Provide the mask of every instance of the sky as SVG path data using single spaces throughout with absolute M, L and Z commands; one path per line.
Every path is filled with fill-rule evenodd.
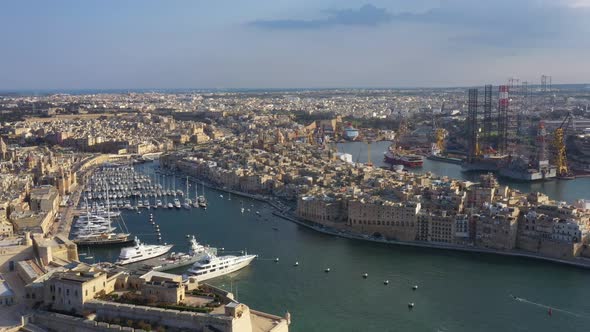
M 435 87 L 501 84 L 511 77 L 538 84 L 542 74 L 553 76 L 553 83 L 590 83 L 590 0 L 368 0 L 364 1 L 342 0 L 99 0 L 70 1 L 60 0 L 7 0 L 2 2 L 0 15 L 0 90 L 71 89 L 232 88 L 409 87 Z

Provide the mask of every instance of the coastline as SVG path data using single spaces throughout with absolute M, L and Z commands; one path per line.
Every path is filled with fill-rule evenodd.
M 293 222 L 304 227 L 329 235 L 350 239 L 393 245 L 400 245 L 427 248 L 460 251 L 508 256 L 528 258 L 540 260 L 572 266 L 586 269 L 590 269 L 590 259 L 579 258 L 579 261 L 568 260 L 549 257 L 527 252 L 513 251 L 502 251 L 491 249 L 471 247 L 433 243 L 424 243 L 416 241 L 412 242 L 392 240 L 374 238 L 367 235 L 358 234 L 337 230 L 321 225 L 312 225 L 306 222 L 285 214 L 277 212 L 273 212 L 274 215 Z
M 273 201 L 263 196 L 246 193 L 216 186 L 208 182 L 202 181 L 190 176 L 189 179 L 200 181 L 210 188 L 257 200 L 268 204 L 276 209 L 272 214 L 283 219 L 290 221 L 307 228 L 325 234 L 350 239 L 393 245 L 398 245 L 427 248 L 478 253 L 517 257 L 533 259 L 581 268 L 590 269 L 590 259 L 580 258 L 573 260 L 554 258 L 523 251 L 503 251 L 491 249 L 434 243 L 424 243 L 416 241 L 412 242 L 382 239 L 370 237 L 369 235 L 358 234 L 330 228 L 319 224 L 315 225 L 284 213 L 287 209 L 283 209 Z

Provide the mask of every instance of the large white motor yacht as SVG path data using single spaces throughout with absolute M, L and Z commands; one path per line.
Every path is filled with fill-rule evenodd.
M 257 257 L 257 255 L 250 255 L 246 254 L 239 256 L 234 256 L 230 255 L 226 256 L 216 256 L 212 254 L 208 254 L 202 259 L 194 264 L 187 272 L 196 277 L 197 281 L 202 281 L 228 274 L 243 268 L 249 265 L 253 259 Z
M 122 248 L 119 257 L 118 261 L 115 263 L 122 265 L 128 264 L 160 256 L 165 254 L 170 251 L 173 245 L 155 245 L 145 244 L 141 243 L 137 237 L 135 237 L 135 245 L 132 247 L 128 247 Z

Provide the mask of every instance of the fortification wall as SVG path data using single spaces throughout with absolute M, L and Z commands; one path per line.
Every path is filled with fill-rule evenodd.
M 139 332 L 144 332 L 144 330 L 127 327 L 89 320 L 86 320 L 82 318 L 64 315 L 56 313 L 46 312 L 37 312 L 29 319 L 35 325 L 56 331 L 81 332 L 109 332 L 116 331 Z
M 241 332 L 246 330 L 240 329 L 238 330 L 233 328 L 234 323 L 232 318 L 227 316 L 214 316 L 202 313 L 190 312 L 186 312 L 143 306 L 107 302 L 98 300 L 93 300 L 85 304 L 85 309 L 96 312 L 98 318 L 104 318 L 108 319 L 117 318 L 126 318 L 136 320 L 141 320 L 152 323 L 173 327 L 189 329 L 199 331 L 203 331 L 207 329 L 211 326 L 221 331 L 234 332 Z

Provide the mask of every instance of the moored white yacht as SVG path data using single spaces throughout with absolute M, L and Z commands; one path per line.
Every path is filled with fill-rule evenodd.
M 135 237 L 135 245 L 132 247 L 128 247 L 122 248 L 120 253 L 119 258 L 116 264 L 123 265 L 145 260 L 163 255 L 170 251 L 173 245 L 155 245 L 145 244 L 141 243 L 137 237 Z
M 257 255 L 250 255 L 246 254 L 239 256 L 227 255 L 229 256 L 216 256 L 212 254 L 209 254 L 199 261 L 193 264 L 193 266 L 187 272 L 196 277 L 197 281 L 202 281 L 228 274 L 248 266 Z

